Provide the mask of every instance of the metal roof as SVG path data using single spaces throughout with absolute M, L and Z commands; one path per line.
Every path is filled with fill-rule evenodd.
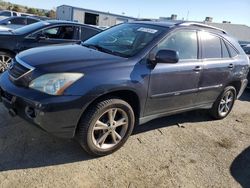
M 88 9 L 77 7 L 72 6 L 68 5 L 60 5 L 62 6 L 58 6 L 57 8 L 62 7 L 70 7 L 74 9 L 82 10 L 83 11 L 96 13 L 101 14 L 109 15 L 121 18 L 127 19 L 131 19 L 135 20 L 137 18 L 121 15 L 112 13 L 99 11 Z
M 206 22 L 206 24 L 223 29 L 224 30 L 228 32 L 226 33 L 228 33 L 237 39 L 237 40 L 242 41 L 246 41 L 250 42 L 250 27 L 249 27 L 245 25 L 236 24 L 224 23 L 215 23 L 211 22 L 211 23 Z

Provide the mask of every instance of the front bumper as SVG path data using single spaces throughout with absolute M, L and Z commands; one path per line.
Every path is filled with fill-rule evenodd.
M 64 138 L 73 138 L 75 134 L 75 131 L 79 120 L 82 114 L 84 101 L 81 96 L 52 96 L 27 88 L 19 87 L 13 84 L 9 79 L 7 73 L 4 73 L 0 78 L 0 101 L 2 101 L 6 108 L 8 108 L 12 114 L 15 113 L 22 118 L 36 125 L 47 132 L 51 133 L 56 136 Z

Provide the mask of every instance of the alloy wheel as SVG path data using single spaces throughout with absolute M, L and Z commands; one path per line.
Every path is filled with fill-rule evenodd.
M 231 90 L 227 92 L 226 92 L 222 98 L 220 102 L 218 111 L 221 116 L 226 116 L 230 111 L 233 105 L 234 99 L 234 94 Z
M 0 55 L 0 73 L 6 71 L 8 69 L 12 59 L 10 56 L 4 55 Z
M 115 147 L 118 143 L 120 143 L 126 134 L 126 133 L 128 129 L 128 124 L 129 122 L 127 113 L 123 110 L 119 108 L 112 108 L 103 113 L 98 119 L 95 124 L 92 131 L 92 140 L 96 147 L 103 150 L 108 149 Z

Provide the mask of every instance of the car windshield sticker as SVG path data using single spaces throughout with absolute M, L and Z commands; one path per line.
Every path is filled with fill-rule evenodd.
M 159 31 L 154 29 L 141 27 L 142 28 L 140 28 L 136 31 L 139 31 L 149 33 L 154 34 L 158 32 Z

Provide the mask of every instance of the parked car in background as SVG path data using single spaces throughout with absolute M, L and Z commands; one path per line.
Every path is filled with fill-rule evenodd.
M 40 21 L 42 21 L 36 18 L 25 16 L 14 16 L 16 17 L 5 18 L 7 19 L 0 20 L 0 25 L 5 27 L 9 29 L 10 30 L 14 30 L 22 27 L 26 25 L 29 25 Z M 6 30 L 5 28 L 1 30 L 1 29 L 0 27 L 0 31 Z
M 3 19 L 10 17 L 19 16 L 33 16 L 33 14 L 23 13 L 14 11 L 6 10 L 2 10 L 4 11 L 0 11 L 0 20 Z
M 248 56 L 250 57 L 250 44 L 243 46 L 243 49 Z
M 232 109 L 235 101 L 243 92 L 247 84 L 247 74 L 249 70 L 249 60 L 237 41 L 232 38 L 224 31 L 216 28 L 201 24 L 185 22 L 134 22 L 119 25 L 104 31 L 86 41 L 81 45 L 52 46 L 28 50 L 17 55 L 8 71 L 0 77 L 0 92 L 5 106 L 9 109 L 11 115 L 18 115 L 47 131 L 59 137 L 70 138 L 76 137 L 83 148 L 92 155 L 99 156 L 110 154 L 122 147 L 132 132 L 135 125 L 144 123 L 153 119 L 176 113 L 198 109 L 208 109 L 214 119 L 222 119 L 228 116 Z
M 86 25 L 73 22 L 51 20 L 49 21 L 44 21 L 25 26 L 21 28 L 11 31 L 0 32 L 0 72 L 5 71 L 8 67 L 11 60 L 16 54 L 24 50 L 36 47 L 55 44 L 79 43 L 86 40 L 102 31 L 97 28 Z
M 4 11 L 0 11 L 0 19 L 4 19 L 10 17 L 16 16 L 20 16 L 20 14 L 18 12 L 6 10 L 2 10 Z

